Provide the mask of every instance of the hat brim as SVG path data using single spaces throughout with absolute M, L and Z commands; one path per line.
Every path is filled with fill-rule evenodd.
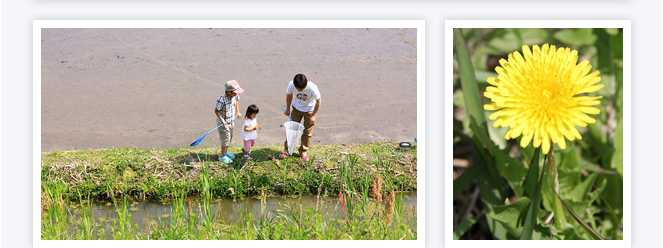
M 241 88 L 239 88 L 233 91 L 233 92 L 237 94 L 241 94 L 245 91 Z

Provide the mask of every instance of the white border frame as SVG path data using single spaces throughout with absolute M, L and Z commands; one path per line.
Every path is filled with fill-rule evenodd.
M 630 20 L 500 20 L 446 20 L 445 25 L 445 132 L 445 207 L 444 211 L 445 215 L 444 231 L 445 239 L 445 247 L 484 247 L 488 245 L 492 247 L 509 247 L 529 245 L 535 245 L 539 247 L 557 247 L 561 245 L 574 245 L 573 247 L 584 245 L 589 245 L 591 241 L 575 240 L 560 241 L 556 240 L 536 240 L 528 241 L 512 240 L 495 242 L 476 240 L 453 240 L 453 180 L 451 171 L 453 170 L 453 114 L 453 28 L 460 28 L 623 28 L 623 52 L 623 90 L 624 104 L 623 123 L 624 135 L 623 140 L 624 178 L 624 213 L 623 222 L 624 230 L 623 234 L 624 240 L 618 240 L 600 241 L 601 247 L 631 247 L 631 233 L 632 229 L 631 220 L 631 24 Z
M 119 20 L 115 21 L 107 20 L 34 20 L 33 25 L 33 189 L 33 247 L 64 247 L 68 248 L 83 247 L 104 247 L 115 248 L 119 246 L 154 245 L 161 247 L 179 247 L 183 245 L 210 246 L 217 245 L 235 245 L 268 247 L 282 247 L 287 248 L 303 246 L 332 247 L 364 247 L 368 245 L 383 247 L 425 247 L 425 149 L 426 145 L 425 128 L 425 21 L 421 20 L 344 20 L 340 21 L 324 20 Z M 169 241 L 114 241 L 96 240 L 92 241 L 58 240 L 41 240 L 40 192 L 41 184 L 40 176 L 41 166 L 41 28 L 209 28 L 217 28 L 417 28 L 417 134 L 418 140 L 417 173 L 417 240 L 400 241 L 384 240 L 350 241 L 335 240 L 331 241 L 317 241 L 313 240 L 295 241 L 247 241 L 243 240 Z

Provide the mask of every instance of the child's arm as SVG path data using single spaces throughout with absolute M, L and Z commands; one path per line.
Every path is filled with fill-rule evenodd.
M 237 118 L 241 118 L 242 116 L 239 109 L 239 100 L 237 100 L 236 105 L 236 114 Z
M 215 108 L 215 114 L 218 118 L 219 119 L 222 121 L 223 125 L 226 125 L 226 123 L 224 119 L 224 117 L 223 119 L 219 110 Z
M 257 125 L 253 128 L 249 128 L 249 127 L 245 125 L 244 128 L 244 130 L 248 132 L 251 131 L 257 130 L 261 130 L 261 127 Z

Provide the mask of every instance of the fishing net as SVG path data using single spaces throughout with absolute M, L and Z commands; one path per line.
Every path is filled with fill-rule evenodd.
M 288 152 L 291 156 L 294 151 L 300 144 L 301 138 L 304 128 L 304 126 L 298 122 L 288 121 L 283 124 L 286 130 L 286 139 L 288 147 Z

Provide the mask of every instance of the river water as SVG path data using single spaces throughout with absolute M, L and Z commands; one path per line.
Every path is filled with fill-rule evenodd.
M 277 197 L 267 197 L 264 213 L 260 199 L 252 197 L 246 197 L 238 199 L 213 199 L 212 206 L 216 221 L 226 225 L 232 225 L 245 219 L 250 212 L 254 221 L 259 220 L 261 216 L 270 217 L 275 216 L 277 211 L 288 211 L 292 208 L 297 211 L 304 210 L 309 207 L 318 209 L 326 219 L 336 218 L 341 219 L 346 218 L 337 198 L 327 197 L 322 197 L 318 200 L 317 196 L 304 196 L 288 197 L 281 196 Z M 132 227 L 138 227 L 138 232 L 144 232 L 154 223 L 163 223 L 171 220 L 173 206 L 170 202 L 166 203 L 151 201 L 128 201 L 128 210 L 132 218 Z M 93 201 L 91 212 L 92 222 L 99 228 L 107 229 L 105 239 L 111 239 L 110 227 L 114 221 L 118 220 L 118 214 L 113 203 L 108 201 Z M 400 198 L 404 209 L 413 219 L 411 228 L 416 231 L 417 201 L 417 196 L 416 192 L 405 192 L 397 194 L 397 198 Z M 185 201 L 185 211 L 195 213 L 199 216 L 203 216 L 202 211 L 202 200 L 192 200 L 191 209 Z M 75 204 L 72 212 L 76 219 L 80 218 L 79 206 Z M 368 205 L 375 208 L 374 202 Z

